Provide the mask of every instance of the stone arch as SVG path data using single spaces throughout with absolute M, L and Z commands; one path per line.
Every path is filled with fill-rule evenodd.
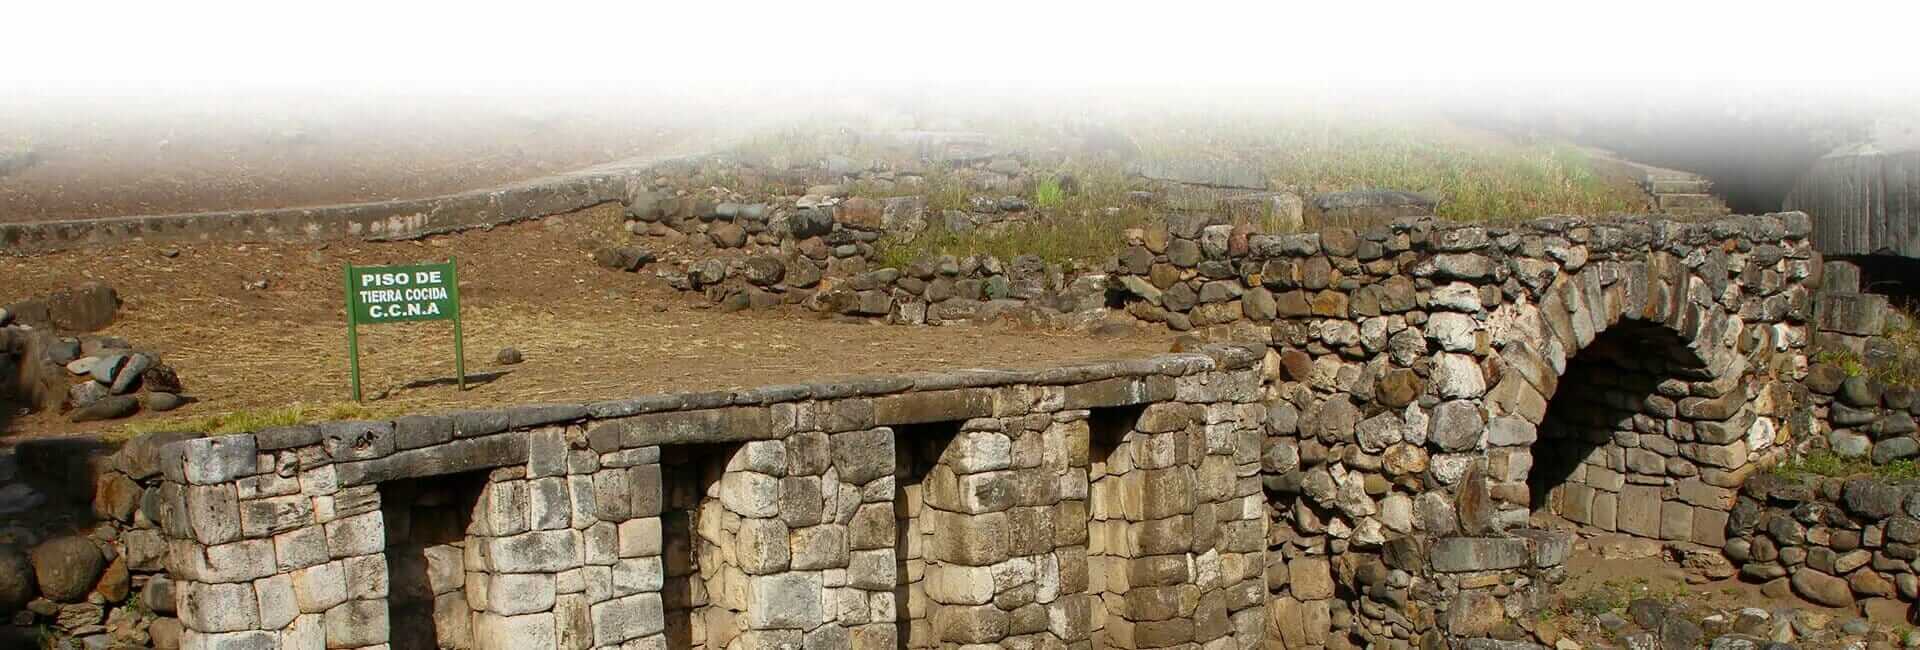
M 1712 283 L 1671 255 L 1654 254 L 1647 261 L 1602 263 L 1558 278 L 1533 305 L 1523 301 L 1501 305 L 1487 319 L 1493 347 L 1500 350 L 1491 366 L 1496 379 L 1484 399 L 1488 423 L 1484 440 L 1494 529 L 1532 524 L 1535 514 L 1554 514 L 1583 526 L 1659 539 L 1723 546 L 1727 514 L 1744 471 L 1767 454 L 1777 429 L 1772 418 L 1762 416 L 1754 401 L 1766 382 L 1753 371 L 1771 367 L 1772 346 L 1740 345 L 1769 335 L 1723 304 Z
M 1434 633 L 1457 639 L 1507 637 L 1502 622 L 1538 603 L 1573 546 L 1570 531 L 1535 528 L 1534 457 L 1566 437 L 1548 413 L 1580 400 L 1585 363 L 1655 348 L 1665 353 L 1645 394 L 1664 390 L 1657 446 L 1694 467 L 1692 476 L 1648 476 L 1650 525 L 1633 529 L 1717 545 L 1731 492 L 1749 470 L 1773 454 L 1795 404 L 1793 381 L 1805 364 L 1809 287 L 1818 281 L 1804 214 L 1693 224 L 1632 220 L 1542 219 L 1511 228 L 1432 222 L 1402 223 L 1361 233 L 1340 230 L 1249 238 L 1256 266 L 1243 266 L 1248 304 L 1261 305 L 1266 291 L 1275 307 L 1247 312 L 1271 338 L 1268 432 L 1262 462 L 1271 535 L 1267 552 L 1269 635 L 1295 646 L 1322 645 L 1339 636 L 1374 644 L 1396 643 Z

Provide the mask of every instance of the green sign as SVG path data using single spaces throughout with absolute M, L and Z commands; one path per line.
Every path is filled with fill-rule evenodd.
M 349 356 L 353 398 L 359 402 L 361 395 L 357 327 L 366 324 L 437 320 L 453 320 L 457 379 L 460 389 L 465 390 L 464 359 L 456 262 L 450 258 L 447 262 L 398 266 L 358 267 L 349 264 L 345 269 L 348 319 Z

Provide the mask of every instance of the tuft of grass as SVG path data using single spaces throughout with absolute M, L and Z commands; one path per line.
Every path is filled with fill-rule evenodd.
M 1849 350 L 1839 349 L 1825 349 L 1815 354 L 1814 358 L 1815 362 L 1839 367 L 1846 374 L 1850 377 L 1856 377 L 1866 373 L 1865 361 L 1860 355 Z
M 1878 358 L 1867 360 L 1868 374 L 1885 384 L 1911 387 L 1920 385 L 1920 324 L 1920 317 L 1913 304 L 1893 304 L 1883 336 L 1891 342 L 1896 354 L 1889 358 Z
M 1920 463 L 1910 459 L 1901 459 L 1882 465 L 1874 465 L 1867 458 L 1847 458 L 1828 450 L 1817 450 L 1797 455 L 1780 464 L 1773 471 L 1776 475 L 1793 480 L 1804 481 L 1818 477 L 1843 478 L 1858 476 L 1868 476 L 1882 480 L 1903 482 L 1920 480 Z
M 1888 345 L 1872 347 L 1873 354 L 1865 355 L 1843 348 L 1822 349 L 1814 355 L 1814 361 L 1839 367 L 1850 377 L 1866 376 L 1885 385 L 1920 388 L 1920 325 L 1914 304 L 1895 304 L 1890 307 L 1892 313 L 1882 337 Z
M 1034 196 L 1034 206 L 1043 210 L 1059 208 L 1064 202 L 1065 196 L 1058 179 L 1051 177 L 1040 180 L 1035 189 Z
M 120 430 L 124 439 L 161 431 L 191 431 L 217 435 L 249 432 L 274 427 L 326 421 L 369 419 L 391 415 L 385 411 L 352 402 L 336 402 L 321 404 L 296 403 L 287 406 L 237 411 L 190 417 L 153 419 L 130 423 Z

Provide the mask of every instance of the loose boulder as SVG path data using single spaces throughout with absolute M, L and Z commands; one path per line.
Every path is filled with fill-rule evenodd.
M 1384 221 L 1400 218 L 1433 215 L 1438 202 L 1435 198 L 1423 194 L 1396 190 L 1368 189 L 1350 191 L 1325 193 L 1314 196 L 1311 203 L 1318 212 L 1330 219 L 1359 221 L 1363 222 Z
M 186 404 L 187 399 L 179 394 L 166 392 L 149 392 L 144 396 L 142 403 L 146 409 L 157 412 L 165 412 L 174 410 Z
M 178 393 L 184 392 L 184 386 L 174 368 L 157 359 L 142 373 L 140 384 L 145 390 L 153 392 Z
M 610 246 L 597 249 L 591 254 L 595 263 L 607 268 L 633 272 L 656 259 L 655 255 L 645 249 L 634 246 Z
M 109 286 L 96 282 L 87 282 L 71 288 L 56 291 L 47 297 L 46 304 L 49 318 L 56 329 L 71 332 L 90 332 L 105 328 L 115 320 L 120 301 L 115 291 Z
M 140 408 L 140 401 L 137 397 L 129 395 L 113 395 L 101 399 L 71 412 L 69 416 L 70 421 L 77 423 L 83 422 L 116 419 L 132 415 Z
M 45 597 L 56 602 L 69 603 L 81 601 L 94 588 L 106 565 L 105 559 L 94 543 L 83 537 L 69 536 L 46 541 L 32 550 L 30 557 L 39 590 Z
M 153 360 L 151 356 L 141 353 L 134 353 L 127 356 L 126 361 L 122 367 L 115 373 L 111 387 L 112 394 L 126 394 L 140 387 L 141 379 L 146 370 L 152 366 Z

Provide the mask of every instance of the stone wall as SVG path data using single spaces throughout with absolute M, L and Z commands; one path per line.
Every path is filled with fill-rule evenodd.
M 623 199 L 630 178 L 646 178 L 659 160 L 626 160 L 590 169 L 498 187 L 427 198 L 312 207 L 230 211 L 81 220 L 0 224 L 0 252 L 15 254 L 37 253 L 138 242 L 242 241 L 328 241 L 350 239 L 383 240 L 408 239 L 560 214 Z
M 1778 455 L 1799 401 L 1794 385 L 1803 370 L 1819 262 L 1805 239 L 1810 226 L 1805 215 L 1785 214 L 1697 223 L 1542 219 L 1505 229 L 1410 220 L 1362 232 L 1342 230 L 1267 236 L 1202 215 L 1169 217 L 1166 227 L 1133 233 L 1133 244 L 1115 261 L 1114 288 L 1128 295 L 1126 310 L 1139 317 L 1213 337 L 1270 342 L 1271 389 L 1264 473 L 1274 525 L 1268 553 L 1272 618 L 1282 627 L 1307 610 L 1308 640 L 1344 635 L 1375 643 L 1403 644 L 1422 634 L 1511 637 L 1483 623 L 1498 612 L 1527 612 L 1543 586 L 1521 570 L 1552 580 L 1560 552 L 1522 553 L 1560 545 L 1524 537 L 1534 514 L 1552 511 L 1640 535 L 1718 544 L 1731 502 L 1727 495 L 1751 470 Z M 1537 451 L 1565 448 L 1544 440 L 1580 440 L 1578 464 Z
M 1859 600 L 1882 598 L 1912 602 L 1920 598 L 1920 576 L 1916 576 L 1915 562 L 1920 560 L 1920 493 L 1911 485 L 1896 485 L 1868 478 L 1784 477 L 1764 473 L 1745 483 L 1729 525 L 1729 541 L 1725 550 L 1746 580 L 1765 583 L 1766 590 L 1779 596 L 1789 592 L 1828 607 L 1849 607 Z
M 1224 347 L 1194 354 L 1029 372 L 973 371 L 727 392 L 300 426 L 172 443 L 163 448 L 154 501 L 169 548 L 167 570 L 177 587 L 183 647 L 400 647 L 429 632 L 440 647 L 945 647 L 968 644 L 1059 647 L 1100 641 L 1101 646 L 1162 647 L 1214 642 L 1250 648 L 1262 637 L 1265 516 L 1257 481 L 1263 410 L 1257 350 Z M 1096 428 L 1111 440 L 1097 465 L 1091 452 Z M 418 620 L 429 607 L 433 625 L 411 625 L 402 639 L 397 621 Z
M 594 255 L 600 265 L 634 272 L 646 268 L 680 290 L 701 292 L 727 310 L 763 309 L 781 305 L 802 305 L 815 311 L 917 324 L 978 320 L 1009 311 L 1038 309 L 1053 313 L 1085 311 L 1105 305 L 1104 274 L 1045 262 L 1036 255 L 1020 255 L 1008 261 L 985 255 L 921 260 L 901 268 L 883 267 L 874 246 L 884 235 L 909 241 L 929 230 L 963 231 L 1006 226 L 1039 218 L 1022 200 L 1002 199 L 967 212 L 950 211 L 944 217 L 928 214 L 925 197 L 911 196 L 877 199 L 846 195 L 853 183 L 876 181 L 869 172 L 850 177 L 851 184 L 815 186 L 802 197 L 747 195 L 684 187 L 700 176 L 664 176 L 627 197 L 630 231 L 639 236 L 634 244 L 604 247 Z

